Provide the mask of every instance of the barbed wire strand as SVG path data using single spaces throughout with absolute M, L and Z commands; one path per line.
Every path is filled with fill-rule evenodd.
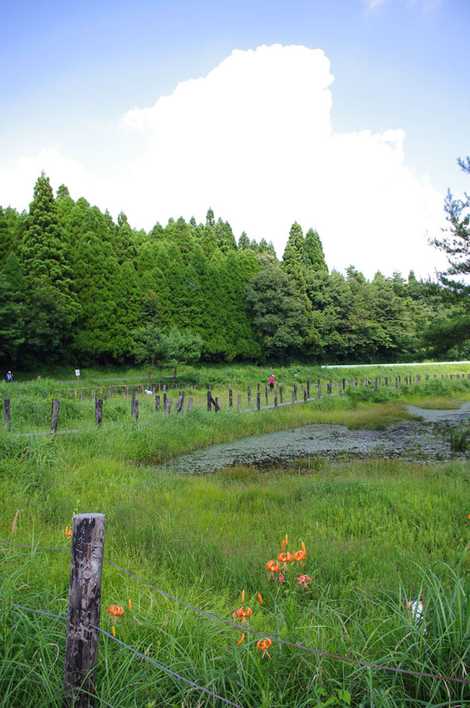
M 450 676 L 443 674 L 434 674 L 430 672 L 415 671 L 386 665 L 377 662 L 367 661 L 351 656 L 338 654 L 314 647 L 309 647 L 299 642 L 294 642 L 284 639 L 275 633 L 263 633 L 250 627 L 249 625 L 237 623 L 223 618 L 211 611 L 199 608 L 156 586 L 141 576 L 108 560 L 109 565 L 149 586 L 151 589 L 170 601 L 177 603 L 203 617 L 217 621 L 227 626 L 242 632 L 247 632 L 258 638 L 269 638 L 279 644 L 291 648 L 298 649 L 310 654 L 366 668 L 412 676 L 418 678 L 427 678 L 466 685 L 470 685 L 470 679 Z
M 120 646 L 130 651 L 137 657 L 149 663 L 160 670 L 179 681 L 183 682 L 200 692 L 205 694 L 227 705 L 237 708 L 242 708 L 239 704 L 229 700 L 205 687 L 201 686 L 194 681 L 180 674 L 156 659 L 145 654 L 140 651 L 135 647 L 114 636 L 106 630 L 92 624 L 93 628 Z M 31 608 L 14 602 L 13 607 L 30 613 L 62 621 L 68 619 L 65 614 L 60 615 L 47 610 Z
M 107 637 L 122 647 L 134 653 L 135 656 L 148 662 L 177 680 L 183 682 L 197 690 L 227 705 L 233 706 L 236 708 L 242 708 L 239 704 L 221 696 L 207 688 L 202 686 L 178 673 L 156 659 L 145 654 L 114 636 L 108 631 L 98 627 L 93 627 L 99 632 Z

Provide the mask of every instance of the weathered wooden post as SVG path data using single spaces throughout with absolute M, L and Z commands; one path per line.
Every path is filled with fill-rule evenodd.
M 188 399 L 188 404 L 187 409 L 188 413 L 191 413 L 193 409 L 193 399 L 191 395 Z
M 215 400 L 215 411 L 216 413 L 220 411 L 220 406 L 218 397 L 216 395 Z
M 212 408 L 212 397 L 210 387 L 208 387 L 207 394 L 207 411 L 210 412 Z
M 4 423 L 8 431 L 11 427 L 11 406 L 10 399 L 4 399 L 3 402 L 3 415 Z
M 297 399 L 297 385 L 295 382 L 293 385 L 293 389 L 292 393 L 293 397 L 293 401 L 294 403 Z
M 101 583 L 104 538 L 105 518 L 104 514 L 80 514 L 73 517 L 72 553 L 68 613 L 66 649 L 64 677 L 64 708 L 89 708 L 94 704 L 96 666 L 100 619 Z
M 172 399 L 168 397 L 166 405 L 167 415 L 170 415 L 171 413 L 172 403 Z
M 101 425 L 103 417 L 103 400 L 101 399 L 96 399 L 95 402 L 95 419 L 97 426 Z
M 164 390 L 163 395 L 163 410 L 166 415 L 168 412 L 168 394 L 167 394 L 166 390 Z
M 251 404 L 251 400 L 252 394 L 251 387 L 249 384 L 247 387 L 247 402 L 249 407 Z
M 327 383 L 327 394 L 330 395 L 332 394 L 332 383 L 331 381 Z
M 308 393 L 306 388 L 304 388 L 303 397 L 304 395 L 304 403 L 307 403 L 308 399 Z
M 237 393 L 237 397 L 236 402 L 237 412 L 240 412 L 241 406 L 241 394 L 239 393 Z
M 260 395 L 259 384 L 258 385 L 256 395 L 256 408 L 259 412 L 261 408 L 261 399 Z
M 139 403 L 138 399 L 133 396 L 131 400 L 131 413 L 132 417 L 135 419 L 136 423 L 139 417 Z
M 179 394 L 176 406 L 176 410 L 178 414 L 182 412 L 183 411 L 185 394 L 182 390 Z
M 161 399 L 159 394 L 156 394 L 155 397 L 155 409 L 156 411 L 160 411 L 161 407 Z
M 309 398 L 310 398 L 311 392 L 311 384 L 310 380 L 307 380 L 306 384 L 307 396 Z
M 233 393 L 232 388 L 229 388 L 228 393 L 228 404 L 229 408 L 232 408 L 233 406 Z
M 375 378 L 374 386 L 375 390 L 378 390 L 379 386 L 379 379 L 380 378 L 376 377 Z
M 345 378 L 343 378 L 342 381 L 342 393 L 344 394 L 346 391 L 347 386 L 347 382 Z
M 279 385 L 279 400 L 280 404 L 283 404 L 283 384 Z
M 265 403 L 267 407 L 269 403 L 269 392 L 268 385 L 265 385 Z
M 56 399 L 53 399 L 51 409 L 51 425 L 50 432 L 54 435 L 57 431 L 60 408 L 60 401 Z

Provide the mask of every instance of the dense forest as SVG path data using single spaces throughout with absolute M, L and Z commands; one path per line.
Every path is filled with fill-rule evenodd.
M 237 240 L 229 224 L 208 211 L 205 223 L 172 218 L 165 227 L 157 223 L 149 232 L 133 229 L 122 212 L 115 222 L 109 213 L 90 205 L 84 198 L 73 200 L 64 185 L 54 194 L 47 176 L 38 177 L 29 211 L 20 213 L 9 207 L 0 209 L 0 362 L 20 368 L 59 361 L 77 364 L 128 362 L 265 360 L 366 361 L 421 359 L 431 353 L 428 333 L 436 323 L 445 323 L 460 307 L 458 298 L 443 283 L 418 280 L 411 271 L 406 278 L 399 274 L 387 277 L 378 272 L 371 281 L 352 266 L 343 274 L 328 268 L 318 232 L 293 224 L 281 261 L 270 243 L 250 239 L 245 232 Z M 452 342 L 451 355 L 470 355 L 470 350 Z M 447 343 L 441 340 L 440 353 L 444 353 Z

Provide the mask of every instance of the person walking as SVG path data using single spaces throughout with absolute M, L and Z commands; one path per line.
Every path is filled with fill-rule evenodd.
M 8 370 L 5 375 L 4 378 L 5 382 L 11 383 L 9 382 L 14 382 L 14 377 L 11 370 Z
M 267 381 L 270 389 L 273 390 L 276 384 L 276 378 L 273 372 L 270 374 Z

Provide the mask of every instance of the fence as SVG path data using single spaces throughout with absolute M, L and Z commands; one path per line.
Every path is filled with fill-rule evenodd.
M 213 386 L 209 385 L 204 389 L 193 386 L 190 390 L 190 396 L 185 389 L 175 387 L 177 398 L 172 398 L 167 384 L 140 385 L 120 387 L 125 400 L 130 399 L 129 413 L 132 419 L 137 422 L 140 415 L 139 392 L 151 397 L 153 410 L 164 415 L 171 415 L 173 408 L 176 414 L 191 413 L 199 407 L 218 413 L 223 409 L 242 413 L 279 408 L 300 403 L 306 403 L 326 397 L 341 396 L 361 389 L 378 390 L 399 390 L 404 387 L 417 386 L 433 381 L 470 381 L 470 373 L 455 373 L 453 374 L 439 374 L 369 377 L 348 379 L 347 378 L 324 380 L 318 379 L 314 382 L 308 380 L 304 383 L 294 383 L 289 387 L 283 384 L 277 384 L 272 387 L 258 383 L 254 385 L 248 385 L 244 391 L 234 391 L 233 386 L 228 386 L 223 401 L 221 395 L 215 396 Z M 99 428 L 105 419 L 105 397 L 112 398 L 119 394 L 117 387 L 110 387 L 106 390 L 92 390 L 95 423 Z M 53 399 L 51 403 L 50 432 L 54 435 L 58 430 L 61 403 L 59 399 Z M 11 430 L 14 410 L 11 399 L 3 399 L 3 419 L 6 430 Z
M 73 517 L 71 568 L 67 616 L 53 613 L 48 610 L 28 607 L 18 603 L 12 605 L 15 610 L 39 615 L 67 623 L 64 674 L 64 707 L 88 708 L 93 705 L 96 692 L 96 668 L 99 639 L 101 635 L 130 652 L 138 659 L 146 662 L 182 683 L 220 703 L 241 708 L 239 704 L 228 699 L 182 675 L 153 657 L 126 643 L 100 626 L 101 583 L 104 554 L 105 518 L 103 514 L 80 514 Z M 408 669 L 401 666 L 392 666 L 375 661 L 369 661 L 350 655 L 342 655 L 286 639 L 275 633 L 263 633 L 245 624 L 241 624 L 222 617 L 211 611 L 199 608 L 156 586 L 138 574 L 109 560 L 110 565 L 122 573 L 148 586 L 153 592 L 209 621 L 215 621 L 233 629 L 251 634 L 254 638 L 269 639 L 272 643 L 311 655 L 353 665 L 359 669 L 387 672 L 420 679 L 425 678 L 447 683 L 470 687 L 470 680 L 462 663 L 462 676 L 448 675 Z M 48 548 L 47 552 L 65 549 L 61 548 Z

